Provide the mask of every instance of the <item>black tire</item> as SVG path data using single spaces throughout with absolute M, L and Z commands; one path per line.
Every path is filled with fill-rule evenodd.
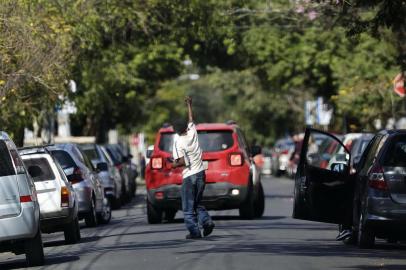
M 240 218 L 245 219 L 253 219 L 255 215 L 254 201 L 254 197 L 252 185 L 251 183 L 250 186 L 249 185 L 247 196 L 245 200 L 242 204 L 239 209 L 239 212 Z
M 110 200 L 109 200 L 105 198 L 103 201 L 103 205 L 101 213 L 100 212 L 97 216 L 98 223 L 103 224 L 108 224 L 110 221 L 112 216 Z
M 148 223 L 151 224 L 157 224 L 162 223 L 162 211 L 159 211 L 161 210 L 155 208 L 149 201 L 147 198 L 147 215 Z
M 65 243 L 68 244 L 74 244 L 78 243 L 80 239 L 78 237 L 78 230 L 80 231 L 79 225 L 78 218 L 75 218 L 72 222 L 66 225 L 64 231 Z
M 112 209 L 120 209 L 121 207 L 121 198 L 113 198 L 112 197 L 111 202 Z
M 373 232 L 374 231 L 369 230 L 365 224 L 364 217 L 364 216 L 362 213 L 360 216 L 358 230 L 358 234 L 357 241 L 359 248 L 373 248 L 375 243 L 375 236 Z
M 165 210 L 164 213 L 164 219 L 168 222 L 173 222 L 175 218 L 177 210 L 170 209 L 172 210 Z
M 265 197 L 262 184 L 260 181 L 259 185 L 258 192 L 255 202 L 254 209 L 254 214 L 255 218 L 260 218 L 263 216 L 265 208 Z
M 91 200 L 89 212 L 86 215 L 85 219 L 85 223 L 87 227 L 96 227 L 97 225 L 97 216 L 96 212 L 94 199 L 92 198 Z
M 40 266 L 44 265 L 45 261 L 43 246 L 42 238 L 40 230 L 38 228 L 38 231 L 33 239 L 30 239 L 25 242 L 24 247 L 26 256 L 26 260 L 27 266 L 31 267 L 34 266 Z

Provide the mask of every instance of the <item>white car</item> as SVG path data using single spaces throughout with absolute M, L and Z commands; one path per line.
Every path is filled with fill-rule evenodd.
M 65 243 L 70 244 L 78 243 L 81 237 L 78 216 L 78 204 L 75 192 L 66 177 L 61 167 L 53 157 L 42 147 L 27 148 L 19 149 L 19 152 L 28 171 L 34 181 L 38 200 L 40 207 L 41 232 L 46 233 L 51 233 L 63 231 L 65 238 Z
M 36 266 L 44 264 L 44 255 L 40 225 L 40 210 L 33 181 L 26 170 L 15 146 L 6 133 L 0 131 L 0 252 L 5 252 L 10 251 L 16 254 L 21 254 L 26 253 L 27 266 Z

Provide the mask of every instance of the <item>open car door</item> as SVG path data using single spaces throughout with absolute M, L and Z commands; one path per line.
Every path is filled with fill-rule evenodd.
M 328 133 L 314 129 L 308 128 L 305 133 L 300 159 L 295 180 L 293 218 L 300 219 L 339 224 L 344 224 L 351 220 L 353 195 L 355 184 L 349 172 L 350 158 L 350 153 L 339 139 Z

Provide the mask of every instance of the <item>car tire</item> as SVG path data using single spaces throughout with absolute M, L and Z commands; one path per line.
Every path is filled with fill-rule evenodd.
M 79 235 L 80 235 L 80 229 L 79 225 L 78 218 L 75 218 L 72 222 L 66 225 L 64 231 L 65 243 L 68 244 L 74 244 L 78 243 L 80 239 Z
M 113 198 L 112 197 L 111 202 L 112 209 L 120 209 L 121 207 L 121 198 Z
M 148 223 L 151 224 L 157 224 L 162 223 L 162 211 L 159 211 L 161 210 L 155 208 L 149 200 L 147 198 L 147 215 Z
M 97 216 L 96 212 L 94 199 L 92 198 L 90 203 L 90 207 L 89 211 L 86 216 L 85 219 L 85 223 L 87 227 L 96 227 L 97 225 Z
M 373 247 L 375 243 L 375 237 L 374 233 L 370 230 L 369 230 L 365 224 L 364 217 L 365 216 L 361 213 L 359 221 L 357 242 L 360 249 L 361 248 L 373 248 Z
M 44 254 L 42 238 L 41 233 L 39 228 L 34 238 L 30 239 L 25 242 L 24 246 L 26 257 L 27 266 L 31 267 L 32 266 L 40 266 L 44 265 L 45 261 Z
M 260 218 L 263 216 L 265 208 L 265 197 L 263 187 L 261 181 L 259 184 L 257 197 L 255 201 L 254 210 L 255 219 L 256 218 Z
M 255 215 L 254 201 L 254 197 L 252 184 L 250 184 L 248 190 L 247 196 L 245 200 L 242 204 L 239 209 L 239 214 L 242 219 L 253 219 Z
M 98 223 L 103 224 L 108 224 L 110 221 L 112 216 L 110 200 L 109 200 L 106 198 L 104 198 L 103 201 L 103 205 L 101 213 L 97 214 Z
M 172 209 L 170 210 L 165 210 L 164 213 L 164 219 L 168 222 L 173 222 L 175 218 L 177 210 L 172 210 Z

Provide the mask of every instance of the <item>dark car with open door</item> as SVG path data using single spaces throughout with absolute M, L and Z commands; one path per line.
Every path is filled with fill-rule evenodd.
M 355 165 L 357 169 L 355 174 L 350 174 L 349 167 L 351 159 L 350 153 L 339 140 L 332 135 L 324 132 L 312 129 L 307 129 L 299 167 L 295 182 L 295 197 L 293 218 L 340 224 L 352 224 L 352 239 L 362 248 L 369 248 L 374 246 L 376 236 L 392 242 L 406 239 L 406 131 L 400 130 L 382 131 L 375 135 L 366 148 L 359 162 Z M 332 140 L 336 140 L 345 151 L 345 156 L 334 158 L 338 161 L 325 169 L 314 166 L 316 159 L 330 158 L 324 153 L 319 152 L 311 146 L 311 139 L 314 134 L 322 134 Z

